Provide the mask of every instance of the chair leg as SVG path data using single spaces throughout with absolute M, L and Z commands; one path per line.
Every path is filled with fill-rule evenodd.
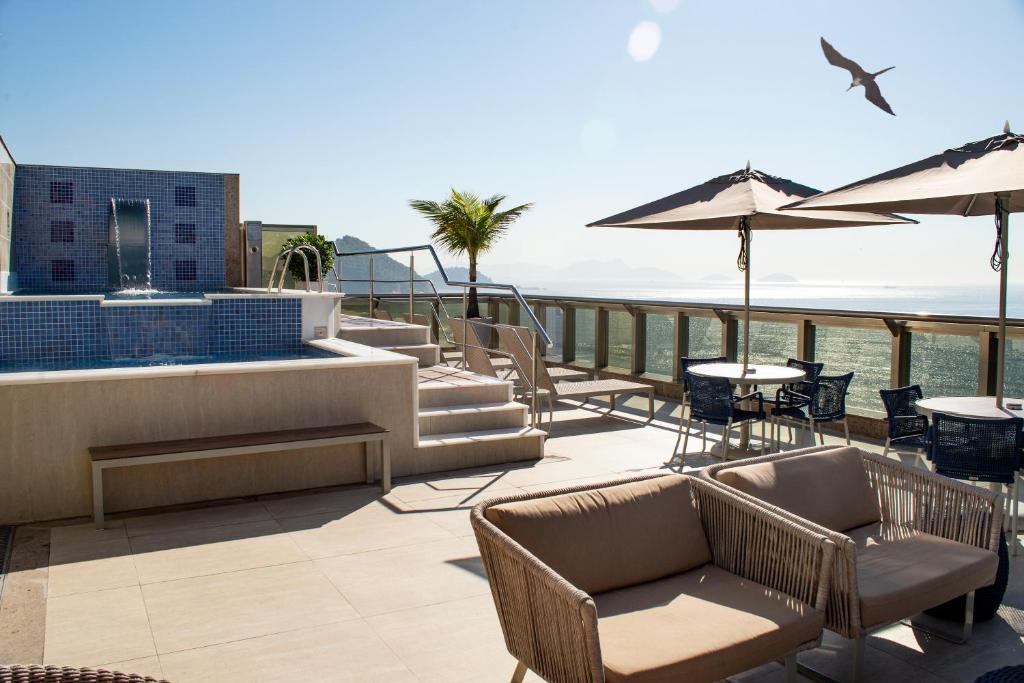
M 731 419 L 727 424 L 725 428 L 722 443 L 722 462 L 727 462 L 731 437 L 732 423 Z
M 846 444 L 849 445 L 851 444 L 849 428 L 848 423 L 848 418 L 844 417 L 843 422 Z
M 885 443 L 885 445 L 883 451 L 883 457 L 886 457 L 890 449 L 891 445 L 891 438 L 887 437 Z
M 853 683 L 860 683 L 863 679 L 864 674 L 865 636 L 860 636 L 854 640 L 854 658 L 852 670 L 852 677 Z
M 521 683 L 525 678 L 527 671 L 527 666 L 520 661 L 517 665 L 511 679 L 511 683 Z
M 785 683 L 796 683 L 797 679 L 797 664 L 796 653 L 789 653 L 784 660 L 784 679 Z
M 609 404 L 609 414 L 614 411 L 615 407 L 615 395 L 613 394 L 609 394 L 608 398 Z
M 648 394 L 649 407 L 648 410 L 648 419 L 653 421 L 654 415 L 654 404 L 653 391 Z
M 766 453 L 766 446 L 765 421 L 767 420 L 761 420 L 761 445 L 760 454 L 763 455 Z
M 683 445 L 682 452 L 680 456 L 681 461 L 684 461 L 686 453 L 690 429 L 690 427 L 692 420 L 692 416 L 687 419 L 686 424 L 685 435 L 683 439 Z
M 707 452 L 707 423 L 702 421 L 702 454 Z

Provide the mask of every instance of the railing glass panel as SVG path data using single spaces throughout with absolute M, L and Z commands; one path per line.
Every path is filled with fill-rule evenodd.
M 761 364 L 784 365 L 788 358 L 796 356 L 796 324 L 756 321 L 751 321 L 750 345 L 749 362 L 753 364 Z M 738 324 L 738 355 L 742 360 L 742 350 L 744 323 L 741 319 Z
M 680 355 L 699 356 L 717 356 L 722 354 L 722 324 L 717 318 L 692 316 L 688 318 L 689 330 L 689 346 L 688 353 Z
M 938 396 L 976 395 L 978 387 L 977 380 L 979 357 L 979 337 L 969 336 L 913 332 L 911 340 L 911 353 L 910 376 L 911 383 L 921 384 L 925 397 Z
M 594 367 L 595 361 L 595 330 L 596 310 L 587 308 L 577 308 L 575 312 L 575 364 L 584 367 Z
M 889 387 L 892 336 L 885 330 L 818 326 L 815 331 L 815 360 L 824 363 L 823 374 L 838 375 L 853 371 L 854 375 L 847 400 L 848 408 L 881 412 L 883 408 L 877 390 Z
M 543 310 L 544 314 L 541 320 L 544 327 L 547 331 L 552 341 L 552 346 L 545 351 L 545 357 L 550 360 L 555 361 L 561 361 L 562 357 L 563 339 L 563 312 L 558 306 L 545 306 Z
M 672 356 L 674 331 L 673 316 L 647 313 L 646 318 L 646 358 L 645 369 L 647 373 L 672 376 L 673 360 Z
M 449 322 L 442 311 L 440 314 L 440 327 L 442 331 L 440 337 L 440 345 L 444 348 L 449 348 L 454 345 L 448 341 L 454 339 L 450 327 Z M 444 306 L 450 316 L 454 318 L 461 318 L 464 310 L 461 298 L 454 300 L 445 299 Z
M 630 313 L 623 311 L 608 311 L 608 366 L 629 371 L 632 367 L 632 327 L 633 317 Z
M 1015 398 L 1024 398 L 1024 338 L 1012 338 L 1008 340 L 1005 362 L 1004 378 L 1005 396 Z

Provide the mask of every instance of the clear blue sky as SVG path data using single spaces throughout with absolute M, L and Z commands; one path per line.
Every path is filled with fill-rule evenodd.
M 899 2 L 595 0 L 364 2 L 51 2 L 44 0 L 0 0 L 0 129 L 19 162 L 241 172 L 243 219 L 318 224 L 329 237 L 349 232 L 380 246 L 424 242 L 428 227 L 405 206 L 410 197 L 441 198 L 451 185 L 537 205 L 490 257 L 491 263 L 551 263 L 612 258 L 669 269 L 690 280 L 712 272 L 734 274 L 734 235 L 585 230 L 584 223 L 740 168 L 749 158 L 756 168 L 825 189 L 1000 131 L 1004 118 L 1024 131 L 1024 88 L 1020 88 L 1020 65 L 1024 63 L 1024 0 L 936 0 Z M 986 262 L 993 243 L 990 219 L 924 218 L 921 227 L 761 234 L 755 240 L 755 275 L 784 271 L 803 279 L 995 282 Z M 897 65 L 878 82 L 898 116 L 890 117 L 866 103 L 860 90 L 845 93 L 849 76 L 825 63 L 818 44 L 820 34 L 870 71 Z M 630 35 L 640 22 L 656 22 L 661 42 L 651 58 L 637 62 L 628 50 Z M 1024 282 L 1024 261 L 1018 260 L 1011 277 Z M 1013 237 L 1016 253 L 1024 256 L 1024 238 Z

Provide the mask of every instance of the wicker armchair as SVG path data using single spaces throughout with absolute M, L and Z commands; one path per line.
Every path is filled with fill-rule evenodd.
M 656 474 L 617 481 L 498 498 L 478 504 L 470 515 L 508 651 L 519 661 L 512 682 L 522 681 L 528 669 L 552 683 L 595 683 L 632 680 L 654 670 L 671 680 L 714 681 L 772 660 L 785 659 L 787 681 L 795 680 L 795 651 L 818 646 L 827 596 L 833 551 L 825 537 L 725 490 L 687 476 Z M 750 590 L 757 594 L 746 608 L 736 606 Z M 700 593 L 714 585 L 726 588 L 713 597 Z M 739 619 L 743 626 L 730 629 L 722 620 Z
M 773 433 L 777 441 L 781 439 L 781 427 L 785 423 L 807 426 L 811 434 L 812 444 L 816 432 L 824 445 L 824 434 L 820 425 L 829 422 L 837 422 L 843 425 L 847 444 L 850 444 L 849 430 L 846 409 L 846 396 L 855 373 L 851 372 L 843 375 L 831 376 L 820 375 L 812 381 L 810 393 L 806 396 L 807 402 L 803 407 L 795 406 L 775 406 L 772 413 Z
M 905 447 L 922 451 L 928 447 L 927 440 L 929 425 L 928 417 L 916 413 L 916 403 L 924 397 L 920 385 L 912 385 L 904 387 L 878 390 L 887 415 L 887 436 L 883 455 L 887 455 L 890 449 Z
M 854 679 L 858 681 L 863 669 L 864 639 L 868 634 L 961 595 L 967 595 L 962 643 L 969 638 L 973 623 L 973 590 L 992 584 L 996 573 L 1002 517 L 998 494 L 856 448 L 831 446 L 810 448 L 709 466 L 699 476 L 832 540 L 835 554 L 825 628 L 855 641 Z
M 0 665 L 0 683 L 168 683 L 150 677 L 109 671 L 101 669 L 97 670 L 84 668 L 30 665 L 31 666 L 13 665 Z
M 690 397 L 690 412 L 687 418 L 684 440 L 680 460 L 684 462 L 692 420 L 702 423 L 702 452 L 706 450 L 707 423 L 723 426 L 722 449 L 722 458 L 727 460 L 730 444 L 730 437 L 732 429 L 745 423 L 761 422 L 762 449 L 765 443 L 764 434 L 766 417 L 762 392 L 754 392 L 741 396 L 734 396 L 728 379 L 721 377 L 708 377 L 687 373 Z M 739 408 L 737 404 L 744 401 L 755 401 L 755 409 Z

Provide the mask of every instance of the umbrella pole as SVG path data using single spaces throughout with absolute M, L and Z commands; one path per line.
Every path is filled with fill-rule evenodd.
M 745 217 L 741 222 L 740 234 L 741 244 L 741 250 L 739 264 L 744 273 L 744 314 L 743 365 L 743 373 L 747 374 L 749 359 L 750 317 L 750 268 L 751 234 L 748 221 Z
M 1002 409 L 1004 396 L 1004 380 L 1006 345 L 1006 310 L 1007 298 L 1009 213 L 1002 202 L 1009 201 L 1007 197 L 996 195 L 1001 201 L 997 201 L 996 209 L 1000 227 L 1000 287 L 999 310 L 998 341 L 996 380 L 996 402 L 997 408 Z

